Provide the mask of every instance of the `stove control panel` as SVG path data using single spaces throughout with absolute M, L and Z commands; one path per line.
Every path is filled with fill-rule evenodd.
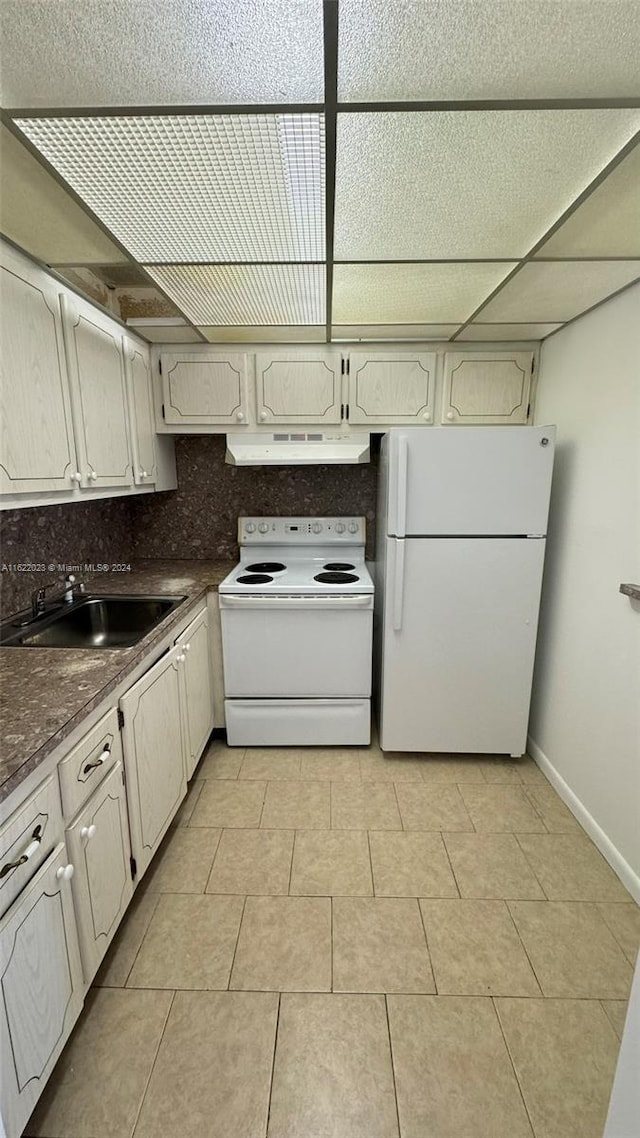
M 342 544 L 357 545 L 364 545 L 366 521 L 365 517 L 293 517 L 283 518 L 239 517 L 238 522 L 238 540 L 240 545 L 281 544 Z

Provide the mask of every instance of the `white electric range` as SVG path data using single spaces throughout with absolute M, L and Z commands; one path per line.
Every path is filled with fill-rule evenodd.
M 325 518 L 242 518 L 238 520 L 240 562 L 218 587 L 222 630 L 227 742 L 233 746 L 367 745 L 370 740 L 370 707 L 372 660 L 373 582 L 365 564 L 365 519 L 361 517 Z

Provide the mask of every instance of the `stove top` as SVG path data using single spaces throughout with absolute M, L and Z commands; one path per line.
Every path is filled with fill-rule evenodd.
M 372 594 L 374 586 L 364 560 L 364 518 L 240 518 L 238 524 L 240 547 L 240 562 L 218 587 L 221 594 L 272 594 L 279 595 Z M 259 552 L 268 553 L 267 557 L 256 556 Z M 335 556 L 339 546 L 339 561 Z

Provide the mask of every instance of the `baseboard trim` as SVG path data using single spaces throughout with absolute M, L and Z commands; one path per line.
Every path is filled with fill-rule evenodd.
M 613 870 L 638 904 L 640 904 L 640 878 L 621 854 L 584 805 L 565 781 L 539 746 L 529 735 L 526 743 L 528 752 L 552 784 L 562 799 L 592 839 Z

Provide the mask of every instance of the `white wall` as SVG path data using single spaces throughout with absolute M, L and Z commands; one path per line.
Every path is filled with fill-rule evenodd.
M 640 285 L 634 286 L 547 340 L 542 346 L 535 416 L 537 424 L 557 423 L 558 438 L 530 726 L 530 749 L 548 771 L 616 869 L 640 900 L 640 605 L 617 592 L 621 581 L 640 583 Z

